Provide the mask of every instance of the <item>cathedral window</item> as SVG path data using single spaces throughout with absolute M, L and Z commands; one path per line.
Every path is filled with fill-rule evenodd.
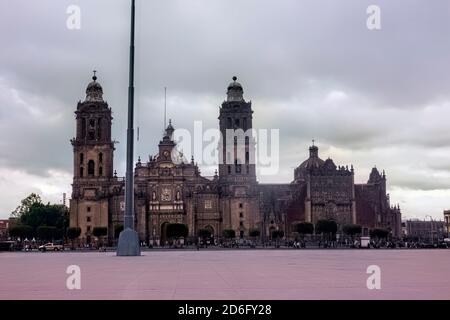
M 232 166 L 228 165 L 228 174 L 231 174 L 231 167 Z
M 241 211 L 239 214 L 240 218 L 243 218 L 243 213 Z
M 245 156 L 246 162 L 247 163 L 249 163 L 249 152 L 247 151 Z
M 235 127 L 240 127 L 240 119 L 235 119 Z
M 227 127 L 230 128 L 232 127 L 232 120 L 230 116 L 227 120 L 228 124 L 227 122 Z
M 95 164 L 93 160 L 90 160 L 88 163 L 88 174 L 89 176 L 93 176 L 95 173 Z
M 243 208 L 243 203 L 239 203 L 239 208 Z
M 250 168 L 248 164 L 246 167 L 246 173 L 249 174 L 250 172 Z
M 87 212 L 91 212 L 91 207 L 87 207 Z
M 84 175 L 84 168 L 82 167 L 80 167 L 80 177 L 83 177 Z
M 99 167 L 99 176 L 103 176 L 103 167 Z
M 87 226 L 87 232 L 90 232 L 91 230 L 91 226 Z
M 102 163 L 103 161 L 103 153 L 100 153 L 99 156 L 99 162 Z
M 236 173 L 241 173 L 242 169 L 241 171 L 242 167 L 241 169 L 241 164 L 238 164 L 238 160 L 236 158 L 235 163 Z
M 89 122 L 89 126 L 88 139 L 91 140 L 95 140 L 95 121 L 94 119 L 90 119 Z
M 240 231 L 240 238 L 243 238 L 244 236 L 244 231 Z
M 244 118 L 243 121 L 243 128 L 246 132 L 247 128 L 247 118 Z
M 87 217 L 87 222 L 91 222 L 91 217 Z
M 84 155 L 82 152 L 80 155 L 80 164 L 83 164 L 84 160 Z
M 243 227 L 243 221 L 240 221 L 240 226 Z

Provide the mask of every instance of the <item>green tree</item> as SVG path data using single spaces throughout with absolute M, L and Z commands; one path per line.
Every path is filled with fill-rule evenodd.
M 370 231 L 370 236 L 379 239 L 386 239 L 390 233 L 389 230 L 384 229 L 380 228 L 375 228 Z
M 100 237 L 107 236 L 107 227 L 94 227 L 93 230 L 93 235 L 96 237 Z
M 58 229 L 57 234 L 65 234 L 68 227 L 69 221 L 69 213 L 67 207 L 60 205 L 55 205 L 38 203 L 36 202 L 31 205 L 28 211 L 22 213 L 20 217 L 20 221 L 22 224 L 31 226 L 36 232 L 39 227 L 43 226 L 54 227 Z
M 26 238 L 32 238 L 34 234 L 33 228 L 31 226 L 19 224 L 18 225 L 14 225 L 11 227 L 10 227 L 8 231 L 10 236 L 13 238 L 19 238 L 22 240 L 24 240 Z
M 74 240 L 78 238 L 81 234 L 81 229 L 77 227 L 72 227 L 74 228 L 68 228 L 67 231 L 67 237 L 71 240 L 72 248 L 73 250 L 74 248 Z
M 171 224 L 167 225 L 166 233 L 168 238 L 177 240 L 180 238 L 186 238 L 188 234 L 188 226 L 184 224 L 176 223 L 175 224 Z
M 249 234 L 250 237 L 255 238 L 259 237 L 260 235 L 260 230 L 258 229 L 250 229 Z
M 313 234 L 314 230 L 314 226 L 312 223 L 306 222 L 299 222 L 294 224 L 294 231 L 298 233 L 302 238 L 303 239 L 306 234 Z
M 276 247 L 278 248 L 280 247 L 279 240 L 283 238 L 284 236 L 284 231 L 280 230 L 273 230 L 271 234 L 272 240 L 273 238 L 276 242 Z
M 120 233 L 124 230 L 124 226 L 121 224 L 119 224 L 115 226 L 114 231 L 114 235 L 115 239 L 118 239 L 120 235 Z
M 344 225 L 342 231 L 343 229 L 344 234 L 349 235 L 351 238 L 352 243 L 353 243 L 355 234 L 356 235 L 361 234 L 362 230 L 362 226 L 354 224 L 347 224 L 349 225 Z
M 230 240 L 235 238 L 236 237 L 236 233 L 235 230 L 231 229 L 226 229 L 224 230 L 223 231 L 223 236 L 225 239 L 229 239 Z
M 11 214 L 12 217 L 17 218 L 21 218 L 21 216 L 25 213 L 27 213 L 34 204 L 42 204 L 42 202 L 41 197 L 37 194 L 33 193 L 21 201 L 21 203 Z
M 317 221 L 315 229 L 317 234 L 321 234 L 323 238 L 325 235 L 325 239 L 327 242 L 332 240 L 337 231 L 337 224 L 334 220 L 330 219 L 325 219 L 327 220 L 319 220 Z
M 99 242 L 100 247 L 103 247 L 103 238 L 108 235 L 108 231 L 107 227 L 94 227 L 93 230 L 93 235 L 98 238 L 100 243 Z
M 37 236 L 40 240 L 47 241 L 52 241 L 56 238 L 58 238 L 57 229 L 56 227 L 48 226 L 42 226 L 38 227 L 36 232 Z
M 280 230 L 274 230 L 271 235 L 272 239 L 280 239 L 284 237 L 284 231 Z

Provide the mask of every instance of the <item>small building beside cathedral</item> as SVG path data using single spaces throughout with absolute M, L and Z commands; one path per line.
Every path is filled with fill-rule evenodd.
M 147 161 L 138 160 L 135 169 L 135 228 L 142 242 L 159 245 L 167 242 L 167 225 L 179 222 L 188 226 L 189 238 L 195 241 L 200 230 L 208 230 L 214 239 L 220 240 L 224 230 L 233 229 L 237 238 L 246 239 L 251 237 L 252 230 L 258 230 L 262 240 L 269 240 L 274 230 L 282 230 L 287 238 L 292 237 L 292 225 L 297 222 L 306 221 L 314 224 L 321 219 L 334 219 L 341 231 L 344 225 L 357 224 L 362 226 L 364 236 L 373 228 L 387 228 L 396 237 L 401 235 L 401 214 L 399 206 L 391 206 L 386 189 L 386 175 L 374 167 L 366 184 L 354 184 L 354 167 L 337 166 L 332 159 L 322 160 L 319 155 L 319 148 L 313 144 L 309 149 L 310 156 L 295 169 L 293 182 L 283 184 L 265 184 L 257 182 L 256 167 L 252 157 L 255 153 L 255 141 L 246 135 L 241 157 L 227 148 L 227 130 L 241 130 L 245 132 L 253 128 L 253 116 L 252 103 L 245 100 L 242 85 L 234 78 L 228 87 L 227 98 L 222 104 L 219 111 L 219 126 L 221 135 L 218 172 L 212 177 L 202 176 L 194 159 L 187 160 L 177 151 L 173 136 L 175 129 L 172 123 L 168 125 L 159 143 L 158 153 L 149 157 Z M 112 110 L 104 100 L 102 87 L 95 76 L 87 88 L 85 100 L 78 103 L 76 113 L 76 136 L 72 140 L 74 173 L 70 206 L 70 226 L 81 228 L 81 243 L 90 243 L 93 239 L 93 229 L 99 227 L 107 228 L 110 241 L 115 238 L 115 230 L 123 224 L 125 181 L 114 172 L 114 157 L 115 143 L 111 138 Z

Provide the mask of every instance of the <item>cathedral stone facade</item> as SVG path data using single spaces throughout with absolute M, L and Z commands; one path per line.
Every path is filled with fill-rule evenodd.
M 347 224 L 360 224 L 364 234 L 377 227 L 391 229 L 393 237 L 401 235 L 401 217 L 400 208 L 391 206 L 389 196 L 386 192 L 386 177 L 384 171 L 381 175 L 375 167 L 372 171 L 367 184 L 355 184 L 353 167 L 336 166 L 331 159 L 321 160 L 317 145 L 310 146 L 310 157 L 295 169 L 293 182 L 285 184 L 262 184 L 257 181 L 254 159 L 256 141 L 250 136 L 243 136 L 244 141 L 238 144 L 235 137 L 234 146 L 243 146 L 241 151 L 229 152 L 227 130 L 240 130 L 245 133 L 252 128 L 253 116 L 252 103 L 244 100 L 242 85 L 234 79 L 228 87 L 227 98 L 219 109 L 219 127 L 222 134 L 219 146 L 219 166 L 214 177 L 203 177 L 193 159 L 187 161 L 177 150 L 173 139 L 174 127 L 170 122 L 159 144 L 159 152 L 144 162 L 139 158 L 135 168 L 135 227 L 143 243 L 163 244 L 167 241 L 166 226 L 172 223 L 182 223 L 188 226 L 189 238 L 194 240 L 201 229 L 208 229 L 215 239 L 219 241 L 225 228 L 234 230 L 238 238 L 249 238 L 252 230 L 258 230 L 263 241 L 269 239 L 274 230 L 282 230 L 287 238 L 291 238 L 292 224 L 303 220 L 314 223 L 321 219 L 334 219 L 340 228 Z M 114 142 L 111 137 L 112 110 L 103 99 L 103 90 L 95 76 L 87 88 L 85 101 L 78 103 L 76 113 L 76 137 L 72 140 L 74 159 L 74 175 L 72 197 L 70 203 L 70 226 L 81 228 L 81 241 L 88 243 L 93 240 L 93 230 L 97 227 L 107 227 L 109 240 L 114 239 L 117 227 L 123 224 L 125 181 L 114 172 Z

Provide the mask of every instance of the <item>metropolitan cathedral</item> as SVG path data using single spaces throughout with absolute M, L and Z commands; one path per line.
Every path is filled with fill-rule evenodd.
M 255 145 L 245 140 L 245 160 L 221 163 L 214 177 L 203 177 L 193 159 L 173 162 L 172 152 L 176 145 L 173 139 L 174 127 L 170 122 L 159 142 L 159 152 L 144 162 L 139 159 L 135 167 L 135 228 L 142 242 L 157 244 L 165 244 L 167 224 L 180 223 L 187 225 L 190 239 L 197 238 L 199 230 L 207 229 L 215 239 L 221 239 L 224 230 L 233 229 L 238 238 L 249 238 L 251 230 L 258 230 L 262 240 L 269 240 L 274 230 L 282 230 L 287 238 L 292 238 L 292 224 L 302 221 L 314 223 L 321 219 L 335 219 L 340 230 L 347 224 L 360 224 L 365 236 L 374 228 L 390 229 L 393 236 L 401 235 L 401 212 L 398 206 L 391 206 L 389 196 L 386 191 L 386 175 L 373 168 L 366 184 L 355 184 L 353 167 L 336 166 L 332 159 L 322 160 L 319 154 L 319 148 L 313 144 L 309 149 L 309 157 L 295 169 L 293 182 L 282 184 L 264 184 L 257 181 L 255 165 L 249 159 L 248 154 Z M 74 174 L 70 204 L 70 226 L 81 228 L 81 241 L 86 244 L 93 240 L 93 230 L 97 227 L 107 227 L 109 240 L 114 239 L 116 229 L 123 224 L 125 184 L 124 178 L 118 177 L 114 169 L 114 159 L 115 143 L 111 137 L 112 111 L 103 98 L 103 89 L 95 75 L 86 90 L 86 98 L 78 103 L 76 111 L 76 137 L 72 139 Z M 227 89 L 227 98 L 219 108 L 219 128 L 224 138 L 228 129 L 247 131 L 252 128 L 253 113 L 252 104 L 244 99 L 242 86 L 235 77 Z M 219 151 L 222 158 L 228 156 L 224 147 Z

